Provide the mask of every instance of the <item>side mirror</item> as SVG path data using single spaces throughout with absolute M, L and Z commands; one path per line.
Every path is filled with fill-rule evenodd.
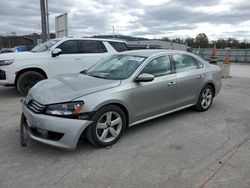
M 82 74 L 86 74 L 87 73 L 87 69 L 85 69 L 80 72 Z
M 56 49 L 52 50 L 52 57 L 55 57 L 60 55 L 61 53 L 62 55 L 62 50 L 59 48 L 54 48 Z
M 155 77 L 153 77 L 155 76 L 147 73 L 144 73 L 140 74 L 136 79 L 135 77 L 135 82 L 148 82 L 153 81 Z

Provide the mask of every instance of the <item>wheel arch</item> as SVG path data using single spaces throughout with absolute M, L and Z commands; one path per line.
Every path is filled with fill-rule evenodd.
M 209 82 L 207 82 L 203 87 L 207 85 L 211 86 L 213 90 L 213 96 L 215 96 L 216 91 L 215 84 L 211 81 Z
M 126 104 L 125 105 L 122 101 L 116 100 L 112 100 L 110 101 L 106 101 L 106 102 L 101 104 L 96 107 L 94 111 L 97 111 L 102 108 L 106 106 L 113 105 L 118 106 L 124 113 L 126 117 L 126 128 L 130 123 L 130 115 L 129 110 Z
M 207 81 L 209 82 L 204 83 L 203 87 L 202 86 L 199 92 L 196 97 L 195 104 L 198 102 L 199 96 L 202 90 L 206 85 L 208 85 L 212 87 L 213 91 L 213 97 L 214 97 L 216 92 L 215 85 L 212 81 Z
M 129 123 L 129 113 L 126 107 L 120 103 L 111 103 L 107 105 L 113 105 L 117 106 L 124 112 L 126 119 L 126 127 L 128 127 Z M 105 106 L 107 106 L 106 104 Z
M 14 85 L 15 84 L 16 86 L 18 78 L 24 73 L 30 71 L 34 71 L 39 73 L 43 75 L 46 80 L 48 77 L 44 70 L 41 68 L 35 67 L 31 67 L 29 68 L 25 68 L 21 70 L 19 70 L 16 74 Z
M 106 106 L 113 105 L 117 106 L 124 112 L 126 119 L 126 125 L 125 129 L 126 128 L 129 126 L 130 122 L 129 123 L 130 117 L 129 112 L 126 106 L 121 102 L 115 101 L 111 101 L 113 102 L 108 102 L 98 105 L 94 110 L 94 112 L 96 112 L 102 108 Z M 78 143 L 81 138 L 86 137 L 87 132 L 88 128 L 89 127 L 85 128 L 79 136 L 77 140 L 78 140 Z M 88 125 L 91 126 L 91 125 L 92 124 Z

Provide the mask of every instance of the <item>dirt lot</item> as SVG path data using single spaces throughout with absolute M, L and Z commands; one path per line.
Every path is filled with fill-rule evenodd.
M 19 123 L 21 110 L 19 102 L 21 98 L 13 88 L 0 88 L 0 184 L 2 188 L 9 187 L 78 187 L 103 187 L 107 188 L 126 187 L 144 188 L 149 187 L 179 187 L 215 187 L 250 188 L 250 142 L 249 138 L 250 128 L 250 79 L 246 77 L 238 77 L 234 76 L 223 80 L 223 88 L 220 94 L 216 97 L 210 111 L 199 113 L 190 109 L 166 116 L 128 129 L 120 141 L 111 148 L 107 149 L 98 149 L 85 142 L 81 142 L 75 151 L 69 152 L 53 148 L 33 141 L 25 148 L 19 147 Z M 250 66 L 246 66 L 249 70 L 250 73 Z

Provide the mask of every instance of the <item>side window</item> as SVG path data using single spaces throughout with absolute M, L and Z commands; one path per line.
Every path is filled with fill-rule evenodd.
M 204 64 L 199 61 L 196 59 L 195 59 L 197 63 L 198 68 L 200 69 L 204 68 Z
M 59 45 L 57 48 L 60 48 L 62 50 L 62 54 L 71 54 L 78 53 L 78 48 L 77 41 L 75 40 L 68 40 L 70 41 L 66 41 Z
M 112 47 L 118 52 L 127 51 L 128 50 L 126 44 L 122 42 L 109 42 Z
M 176 54 L 178 55 L 173 55 L 173 58 L 175 62 L 176 70 L 177 73 L 182 72 L 186 72 L 188 71 L 197 69 L 197 62 L 193 57 L 186 55 L 182 55 Z
M 89 40 L 80 40 L 78 41 L 79 43 L 79 49 L 80 53 L 102 53 L 107 52 L 107 50 L 103 44 L 103 43 L 99 41 Z
M 156 77 L 162 76 L 166 75 L 171 74 L 171 67 L 170 60 L 169 56 L 163 56 L 156 58 L 150 61 L 143 69 L 141 73 L 146 73 L 154 75 Z

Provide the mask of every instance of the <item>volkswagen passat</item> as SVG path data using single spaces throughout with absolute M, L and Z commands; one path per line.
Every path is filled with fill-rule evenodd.
M 141 50 L 125 52 L 111 56 L 87 70 L 75 75 L 67 75 L 54 79 L 42 81 L 35 85 L 30 91 L 22 104 L 22 121 L 25 126 L 25 130 L 31 138 L 40 142 L 65 149 L 75 149 L 81 135 L 86 135 L 87 139 L 93 144 L 100 147 L 105 147 L 113 144 L 118 141 L 127 127 L 183 109 L 193 106 L 200 111 L 205 111 L 209 109 L 215 97 L 221 89 L 221 81 L 220 68 L 214 65 L 208 63 L 202 59 L 190 53 L 176 51 L 158 50 Z

